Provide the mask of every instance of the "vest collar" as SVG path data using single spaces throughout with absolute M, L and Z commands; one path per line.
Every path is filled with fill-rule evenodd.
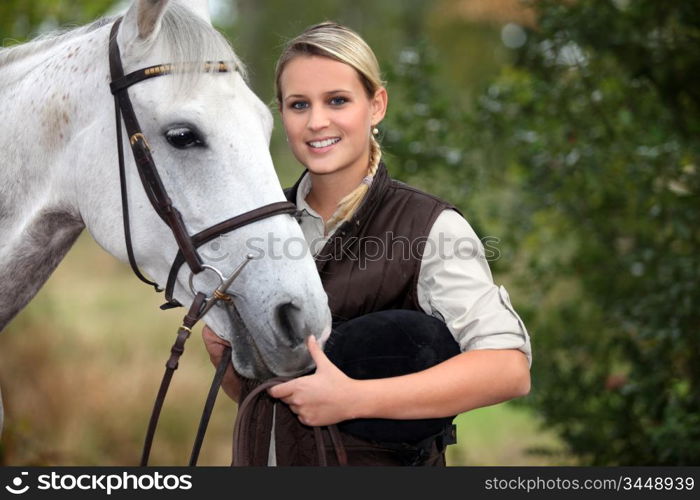
M 365 222 L 369 219 L 378 206 L 388 187 L 391 179 L 387 169 L 383 161 L 380 161 L 371 185 L 364 199 L 351 219 L 341 224 L 337 229 L 335 234 L 339 236 L 343 236 L 356 231 Z M 289 201 L 296 204 L 297 196 L 299 190 L 299 186 L 304 176 L 308 174 L 308 170 L 305 170 L 297 181 L 290 189 L 285 191 L 285 195 Z

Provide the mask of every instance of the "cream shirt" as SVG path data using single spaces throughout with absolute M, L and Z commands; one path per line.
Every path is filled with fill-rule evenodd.
M 439 215 L 431 228 L 422 258 L 417 287 L 419 305 L 425 313 L 443 320 L 463 351 L 482 349 L 518 349 L 526 355 L 530 364 L 532 360 L 530 337 L 522 321 L 515 311 L 505 288 L 494 284 L 483 244 L 466 220 L 456 212 L 448 209 Z M 317 254 L 338 227 L 330 228 L 325 235 L 322 217 L 304 201 L 311 188 L 310 176 L 306 175 L 300 182 L 297 194 L 297 207 L 301 212 L 300 225 L 313 256 Z

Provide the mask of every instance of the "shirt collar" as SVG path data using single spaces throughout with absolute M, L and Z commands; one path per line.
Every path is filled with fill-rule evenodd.
M 316 217 L 320 217 L 318 213 L 314 210 L 310 206 L 305 199 L 309 193 L 311 189 L 311 178 L 306 171 L 300 180 L 297 188 L 296 197 L 296 202 L 297 208 L 301 211 L 306 211 L 307 213 Z

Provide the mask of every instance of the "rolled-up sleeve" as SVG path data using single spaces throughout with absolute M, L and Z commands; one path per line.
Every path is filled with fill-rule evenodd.
M 454 210 L 445 210 L 439 215 L 431 229 L 422 259 L 417 288 L 419 306 L 429 315 L 443 319 L 463 351 L 482 349 L 517 349 L 523 352 L 531 363 L 532 359 L 530 339 L 524 324 L 513 307 L 506 289 L 494 283 L 481 241 L 466 220 Z

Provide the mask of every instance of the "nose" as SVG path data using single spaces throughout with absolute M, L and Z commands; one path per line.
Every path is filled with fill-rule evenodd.
M 312 108 L 309 114 L 309 119 L 307 125 L 310 130 L 315 131 L 321 130 L 329 125 L 330 122 L 327 114 L 322 107 L 317 106 Z
M 303 344 L 305 340 L 305 331 L 301 307 L 294 301 L 290 301 L 277 306 L 275 311 L 275 315 L 280 332 L 280 337 L 291 350 Z

